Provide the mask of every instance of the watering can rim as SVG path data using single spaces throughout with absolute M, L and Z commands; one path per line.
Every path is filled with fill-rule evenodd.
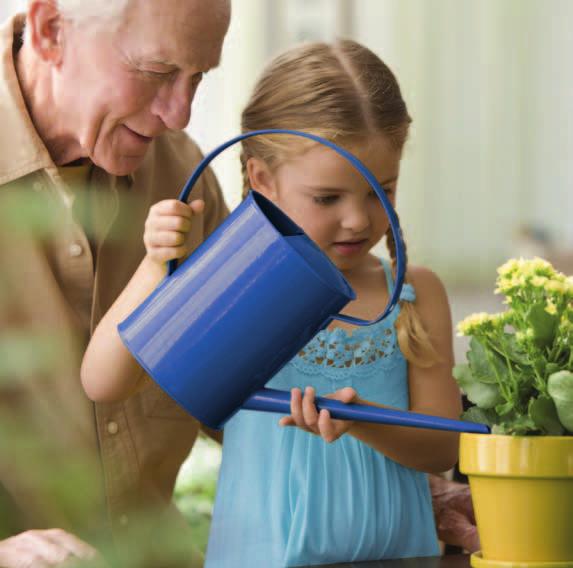
M 304 265 L 309 270 L 329 289 L 339 294 L 343 293 L 350 300 L 356 299 L 356 294 L 352 287 L 344 275 L 336 266 L 332 261 L 304 231 L 300 228 L 300 233 L 286 236 L 281 233 L 281 232 L 262 210 L 260 200 L 266 206 L 275 210 L 295 226 L 299 226 L 275 204 L 261 193 L 251 188 L 248 195 L 245 199 L 250 198 L 259 211 L 266 217 L 273 230 L 282 238 L 281 241 L 289 247 L 289 248 Z M 344 285 L 344 290 L 334 288 L 331 281 L 325 278 L 316 270 L 314 265 L 299 252 L 289 239 L 290 236 L 297 237 L 303 237 L 305 241 L 318 252 L 322 255 L 325 263 L 336 273 L 338 278 Z

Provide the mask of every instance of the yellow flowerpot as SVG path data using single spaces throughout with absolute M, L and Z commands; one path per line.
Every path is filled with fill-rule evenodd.
M 462 434 L 460 442 L 460 470 L 469 476 L 470 486 L 482 549 L 480 553 L 472 556 L 472 566 L 479 568 L 501 567 L 546 568 L 573 567 L 573 436 L 555 437 L 543 436 L 533 437 L 504 436 L 476 434 Z

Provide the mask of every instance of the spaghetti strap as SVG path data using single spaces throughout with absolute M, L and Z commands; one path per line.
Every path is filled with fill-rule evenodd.
M 391 295 L 394 287 L 394 281 L 391 267 L 388 261 L 384 258 L 380 258 L 381 263 L 384 269 L 388 290 L 388 294 Z M 416 294 L 414 289 L 412 285 L 408 283 L 405 283 L 402 288 L 399 299 L 400 301 L 415 302 L 416 298 Z
M 394 287 L 394 282 L 391 268 L 388 261 L 384 258 L 380 258 L 380 261 L 383 267 L 385 274 L 388 291 L 388 294 L 391 295 Z

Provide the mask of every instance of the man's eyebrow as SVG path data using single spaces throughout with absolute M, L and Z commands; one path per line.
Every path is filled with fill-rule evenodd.
M 145 65 L 157 65 L 171 68 L 172 69 L 179 69 L 180 67 L 178 64 L 165 58 L 154 56 L 139 56 L 132 59 L 136 66 Z M 213 64 L 201 70 L 198 67 L 197 72 L 202 72 L 204 75 L 220 66 L 220 59 Z

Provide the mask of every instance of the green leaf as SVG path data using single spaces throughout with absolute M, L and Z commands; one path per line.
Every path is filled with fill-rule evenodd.
M 503 417 L 513 411 L 515 407 L 515 402 L 513 401 L 508 401 L 501 404 L 498 404 L 495 408 L 495 412 L 501 417 Z
M 573 432 L 573 373 L 567 370 L 563 370 L 551 375 L 548 380 L 548 391 L 556 406 L 558 416 L 562 424 L 569 432 Z
M 453 370 L 453 375 L 460 387 L 467 396 L 470 401 L 479 407 L 485 409 L 489 409 L 494 407 L 503 401 L 499 388 L 496 384 L 480 382 L 473 374 L 469 365 L 457 365 Z
M 534 334 L 534 338 L 537 345 L 542 348 L 548 347 L 552 344 L 559 321 L 559 318 L 554 315 L 549 314 L 545 309 L 545 304 L 535 304 L 528 309 L 526 316 L 532 327 Z
M 519 345 L 514 334 L 503 333 L 498 339 L 500 350 L 512 361 L 521 365 L 532 365 L 531 361 L 528 355 Z
M 492 434 L 517 435 L 539 434 L 539 429 L 530 417 L 528 416 L 512 414 L 510 417 L 493 426 L 492 429 Z
M 545 368 L 545 372 L 549 375 L 550 375 L 559 371 L 562 370 L 563 366 L 556 363 L 548 363 Z
M 482 383 L 498 384 L 498 376 L 503 379 L 507 374 L 507 367 L 505 363 L 498 354 L 488 349 L 478 340 L 475 337 L 470 340 L 470 350 L 468 351 L 467 356 L 472 373 L 476 380 Z
M 539 396 L 538 398 L 530 400 L 529 407 L 529 415 L 536 426 L 546 434 L 549 435 L 559 436 L 564 433 L 564 429 L 559 419 L 555 403 L 550 397 L 544 396 Z
M 461 419 L 470 422 L 484 424 L 490 426 L 490 427 L 497 423 L 498 419 L 497 414 L 493 411 L 480 408 L 473 406 L 461 414 Z

